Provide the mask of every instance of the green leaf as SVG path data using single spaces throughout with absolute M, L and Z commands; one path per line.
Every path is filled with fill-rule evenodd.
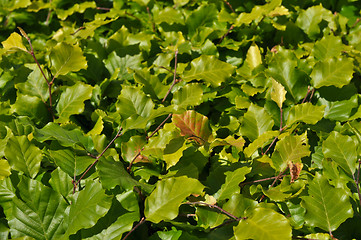
M 72 179 L 67 173 L 63 171 L 59 168 L 56 168 L 51 174 L 51 179 L 50 177 L 49 184 L 52 186 L 53 190 L 54 190 L 63 196 L 66 197 L 71 193 L 72 193 L 73 188 Z
M 136 136 L 132 136 L 127 142 L 123 142 L 121 145 L 121 149 L 122 157 L 125 161 L 130 163 L 131 162 L 133 161 L 135 156 L 141 152 L 143 147 L 146 143 L 146 138 L 138 135 L 134 135 Z
M 50 115 L 46 106 L 44 102 L 42 102 L 40 98 L 33 96 L 25 95 L 18 93 L 16 101 L 12 106 L 11 104 L 11 111 L 16 114 L 22 116 L 27 116 L 33 121 L 37 124 L 43 123 L 43 124 L 49 121 L 50 119 Z
M 246 113 L 244 114 L 240 131 L 242 135 L 248 137 L 251 141 L 255 140 L 265 132 L 271 130 L 274 124 L 274 122 L 270 115 L 266 112 L 266 110 L 256 105 L 252 104 L 251 104 Z
M 343 170 L 350 174 L 354 174 L 357 166 L 357 150 L 356 152 L 357 145 L 351 137 L 343 135 L 337 132 L 333 131 L 323 143 L 322 146 L 322 151 L 325 158 L 330 158 L 336 162 Z
M 343 48 L 343 45 L 340 37 L 331 35 L 327 35 L 329 36 L 325 36 L 320 40 L 316 42 L 313 51 L 314 57 L 321 61 L 322 61 L 328 58 L 338 57 L 340 55 Z
M 280 48 L 276 55 L 272 59 L 266 72 L 279 83 L 282 84 L 285 89 L 289 95 L 288 96 L 292 98 L 296 103 L 305 96 L 307 91 L 307 84 L 304 80 L 308 78 L 304 73 L 297 68 L 298 64 L 297 62 L 298 60 L 295 55 L 292 51 Z
M 79 175 L 86 170 L 86 168 L 92 164 L 95 160 L 89 156 L 77 156 L 72 149 L 62 149 L 60 150 L 49 150 L 50 157 L 51 157 L 57 166 L 58 166 L 71 177 L 77 176 Z
M 75 72 L 87 68 L 87 63 L 86 59 L 83 55 L 81 48 L 77 45 L 70 45 L 62 42 L 57 44 L 57 45 L 53 47 L 49 57 L 50 57 L 51 62 L 53 70 L 53 74 L 56 79 L 60 75 L 65 75 L 70 72 Z
M 271 99 L 276 102 L 279 108 L 281 109 L 282 107 L 283 102 L 286 100 L 286 94 L 287 92 L 282 85 L 273 79 L 272 80 L 272 84 Z
M 167 92 L 169 87 L 161 83 L 161 82 L 158 77 L 150 73 L 151 72 L 147 69 L 145 70 L 134 70 L 134 72 L 133 76 L 135 81 L 143 85 L 143 89 L 144 93 L 149 94 L 152 98 L 153 99 L 163 99 Z
M 267 131 L 265 132 L 252 142 L 244 149 L 244 153 L 247 157 L 251 157 L 254 152 L 259 148 L 263 147 L 265 144 L 270 143 L 270 141 L 279 135 L 279 131 Z
M 137 181 L 130 176 L 123 165 L 120 161 L 114 161 L 111 156 L 106 158 L 101 158 L 97 166 L 97 170 L 102 184 L 105 189 L 112 189 L 118 186 L 125 190 L 132 190 L 136 186 L 143 188 L 146 192 L 150 192 L 152 188 L 145 184 Z
M 183 151 L 187 148 L 186 143 L 183 137 L 177 137 L 179 138 L 174 138 L 170 140 L 168 144 L 166 144 L 166 145 L 163 152 L 163 159 L 166 163 L 167 165 L 167 169 L 168 169 L 173 166 L 176 165 L 182 156 L 183 155 Z
M 116 104 L 117 112 L 121 115 L 123 119 L 126 119 L 134 115 L 139 116 L 145 119 L 149 117 L 154 107 L 152 100 L 139 90 L 133 87 L 124 87 L 121 92 L 118 98 L 118 100 Z
M 322 105 L 323 106 L 319 106 L 311 105 L 313 104 L 308 102 L 306 103 L 298 104 L 292 107 L 288 114 L 286 125 L 289 126 L 297 122 L 303 122 L 307 124 L 315 124 L 322 119 L 325 111 L 326 106 Z
M 313 70 L 310 76 L 313 82 L 314 88 L 319 88 L 325 86 L 335 86 L 339 88 L 343 87 L 343 86 L 348 84 L 351 80 L 353 75 L 353 61 L 351 58 L 341 57 L 336 58 L 330 58 L 318 63 L 314 66 Z
M 221 187 L 221 189 L 216 192 L 214 196 L 215 198 L 219 200 L 223 200 L 231 198 L 232 195 L 240 192 L 240 189 L 239 184 L 245 180 L 246 179 L 245 175 L 249 173 L 252 169 L 248 167 L 241 167 L 243 168 L 239 168 L 234 171 L 230 171 L 225 173 L 226 177 L 225 182 Z
M 3 48 L 8 51 L 18 51 L 18 50 L 27 52 L 27 50 L 25 46 L 23 45 L 22 40 L 22 36 L 15 32 L 13 32 L 6 40 L 2 42 Z
M 79 129 L 67 130 L 57 124 L 50 122 L 45 126 L 41 129 L 35 129 L 34 138 L 41 142 L 49 140 L 57 140 L 62 146 L 67 147 L 75 147 L 79 146 L 83 149 L 85 149 L 89 152 L 92 152 L 94 149 L 94 144 L 92 138 L 89 136 L 85 136 Z
M 318 100 L 318 104 L 321 105 L 326 106 L 325 109 L 324 118 L 332 120 L 343 121 L 348 121 L 350 117 L 353 109 L 357 108 L 359 105 L 358 101 L 358 97 L 355 93 L 350 99 L 341 101 L 329 101 L 323 98 L 319 98 Z
M 265 208 L 256 208 L 250 212 L 246 219 L 242 219 L 236 227 L 234 227 L 234 234 L 236 240 L 250 239 L 267 240 L 287 240 L 291 239 L 292 235 L 292 230 L 290 225 L 286 217 L 278 213 L 271 209 Z
M 79 82 L 74 85 L 70 87 L 66 88 L 66 89 L 61 95 L 58 103 L 56 107 L 57 112 L 59 117 L 56 121 L 56 122 L 61 123 L 65 123 L 69 121 L 69 117 L 74 114 L 79 114 L 83 112 L 84 110 L 84 101 L 90 99 L 92 95 L 92 93 L 93 87 L 89 85 Z
M 202 27 L 212 27 L 217 19 L 218 12 L 216 6 L 213 4 L 205 4 L 207 5 L 202 5 L 197 9 L 192 11 L 186 22 L 186 24 L 188 27 L 188 32 L 189 36 L 193 36 L 196 32 L 196 30 Z
M 185 198 L 192 194 L 201 194 L 203 190 L 204 186 L 196 179 L 189 178 L 184 176 L 179 177 L 171 178 L 162 180 L 157 182 L 155 190 L 151 194 L 145 201 L 145 208 L 144 212 L 147 220 L 158 224 L 161 220 L 166 221 L 174 219 L 178 214 L 178 209 L 182 202 Z
M 0 180 L 2 180 L 7 177 L 10 176 L 11 172 L 11 169 L 9 164 L 7 160 L 0 159 Z
M 230 64 L 224 62 L 217 59 L 213 56 L 202 55 L 202 56 L 191 61 L 191 69 L 185 73 L 183 78 L 185 81 L 200 80 L 204 80 L 209 83 L 214 87 L 217 87 L 229 77 L 231 76 L 234 71 L 234 67 Z
M 248 50 L 247 53 L 246 58 L 246 62 L 251 70 L 255 69 L 257 67 L 261 64 L 262 64 L 262 60 L 260 51 L 258 46 L 254 43 L 252 43 L 252 44 Z
M 2 204 L 6 216 L 11 230 L 11 234 L 12 238 L 15 238 L 27 236 L 36 239 L 58 239 L 63 235 L 65 231 L 63 223 L 65 215 L 64 214 L 67 205 L 62 196 L 50 188 L 43 185 L 38 181 L 27 178 L 23 176 L 17 187 L 19 194 L 19 198 L 9 188 L 7 193 L 3 191 L 0 192 L 0 200 L 5 194 L 9 196 L 12 195 L 11 201 Z
M 291 135 L 287 136 L 279 141 L 276 145 L 275 149 L 279 152 L 281 158 L 281 162 L 275 161 L 273 162 L 277 169 L 277 170 L 282 171 L 286 168 L 288 163 L 290 162 L 294 163 L 301 162 L 301 158 L 305 157 L 310 155 L 311 152 L 310 152 L 308 143 L 307 132 L 303 133 L 305 134 L 299 135 L 295 135 L 297 136 Z
M 208 141 L 208 140 L 211 135 L 211 131 L 209 127 L 208 118 L 205 116 L 193 110 L 188 110 L 190 111 L 187 111 L 182 114 L 173 114 L 172 120 L 175 125 L 181 130 L 181 135 L 189 138 L 195 138 L 193 139 L 201 144 L 203 144 Z
M 46 81 L 42 75 L 40 69 L 34 64 L 30 65 L 27 65 L 27 67 L 33 70 L 29 75 L 26 81 L 27 82 L 16 84 L 16 88 L 20 90 L 22 94 L 38 97 L 42 102 L 46 102 L 48 100 L 49 96 L 49 92 L 48 85 Z
M 13 136 L 8 139 L 7 145 L 5 151 L 5 155 L 12 169 L 25 173 L 28 177 L 35 178 L 40 169 L 40 165 L 42 158 L 42 154 L 41 150 L 30 142 L 26 136 Z
M 5 126 L 6 130 L 6 136 L 3 137 L 3 139 L 0 139 L 0 155 L 1 159 L 5 154 L 5 151 L 8 139 L 13 136 L 13 134 L 10 128 L 6 127 Z
M 132 75 L 134 75 L 127 69 L 129 68 L 133 70 L 140 70 L 141 68 L 141 64 L 142 58 L 141 54 L 136 55 L 132 56 L 131 55 L 127 55 L 123 57 L 119 57 L 116 52 L 117 51 L 113 51 L 113 52 L 109 54 L 108 59 L 104 60 L 105 66 L 108 70 L 111 75 L 115 74 L 116 72 L 116 76 L 120 79 L 124 79 L 128 80 L 132 79 Z
M 75 233 L 79 230 L 85 228 L 89 228 L 95 225 L 99 218 L 100 218 L 106 214 L 110 208 L 112 200 L 110 196 L 106 195 L 104 190 L 99 182 L 92 180 L 85 183 L 85 189 L 74 195 L 74 200 L 70 206 L 66 210 L 67 215 L 65 220 L 68 226 L 66 233 L 64 234 L 64 238 L 66 238 L 70 235 Z
M 93 2 L 85 2 L 78 4 L 77 3 L 72 6 L 72 7 L 65 10 L 61 9 L 55 9 L 56 12 L 58 17 L 62 20 L 64 20 L 69 16 L 75 13 L 82 13 L 88 8 L 96 8 L 96 3 L 92 1 Z
M 157 24 L 161 24 L 159 23 L 165 22 L 169 24 L 177 23 L 182 24 L 184 24 L 184 18 L 180 11 L 179 10 L 172 7 L 165 7 L 160 11 L 155 14 L 154 15 L 154 22 Z
M 339 226 L 342 223 L 348 218 L 353 217 L 353 212 L 352 208 L 347 192 L 343 189 L 334 187 L 329 184 L 327 178 L 317 172 L 316 175 L 312 182 L 309 185 L 308 196 L 303 196 L 301 204 L 306 210 L 305 219 L 307 224 L 312 227 L 317 227 L 329 232 L 336 230 Z
M 196 106 L 200 104 L 202 99 L 203 94 L 203 90 L 201 85 L 196 83 L 190 83 L 185 86 L 174 93 L 173 97 L 172 102 L 175 106 L 175 111 L 183 109 L 187 109 L 188 106 Z

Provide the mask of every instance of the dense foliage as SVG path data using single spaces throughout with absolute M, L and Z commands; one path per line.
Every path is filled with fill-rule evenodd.
M 175 0 L 89 1 L 55 0 L 49 1 L 5 0 L 0 3 L 0 139 L 0 239 L 27 239 L 201 239 L 361 239 L 360 193 L 359 189 L 361 128 L 360 86 L 361 40 L 360 8 L 356 0 L 272 0 L 268 1 L 240 0 Z

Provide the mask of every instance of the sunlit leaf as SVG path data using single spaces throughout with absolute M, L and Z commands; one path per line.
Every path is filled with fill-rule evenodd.
M 72 7 L 65 10 L 61 9 L 55 9 L 58 17 L 62 20 L 64 20 L 69 16 L 76 12 L 81 13 L 82 13 L 88 8 L 96 8 L 96 3 L 93 1 L 89 2 L 88 0 L 88 2 L 84 2 L 79 4 L 77 3 L 72 6 Z
M 194 138 L 194 140 L 200 143 L 202 143 L 207 142 L 211 134 L 207 117 L 193 110 L 189 110 L 182 114 L 174 114 L 172 120 L 177 127 L 181 130 L 181 135 L 184 136 Z
M 150 94 L 152 98 L 157 99 L 155 98 L 161 99 L 164 97 L 170 87 L 165 86 L 167 85 L 162 84 L 158 77 L 154 75 L 150 74 L 149 70 L 134 70 L 134 72 L 133 76 L 135 81 L 143 85 L 143 90 L 146 94 Z
M 251 171 L 251 168 L 245 167 L 241 167 L 243 168 L 239 168 L 234 171 L 225 173 L 226 177 L 225 182 L 221 187 L 219 191 L 215 193 L 214 197 L 219 200 L 229 199 L 233 194 L 241 192 L 240 191 L 240 189 L 239 184 L 246 179 L 245 175 Z
M 49 182 L 53 189 L 54 190 L 63 196 L 66 197 L 71 193 L 72 193 L 73 188 L 72 179 L 67 173 L 63 171 L 59 168 L 56 168 L 51 174 L 51 178 L 49 181 Z
M 2 180 L 6 177 L 10 176 L 11 172 L 10 171 L 10 166 L 7 160 L 0 159 L 0 180 Z
M 59 118 L 55 120 L 60 123 L 64 123 L 69 121 L 69 117 L 74 114 L 79 114 L 83 112 L 84 110 L 84 101 L 90 99 L 91 97 L 93 88 L 89 85 L 84 84 L 80 82 L 78 82 L 78 83 L 72 86 L 67 88 L 61 95 L 58 103 L 56 107 L 56 108 Z
M 241 128 L 240 130 L 243 136 L 245 136 L 251 140 L 251 142 L 255 140 L 265 132 L 271 130 L 274 124 L 274 121 L 266 111 L 266 110 L 253 104 L 251 104 L 247 111 L 244 115 L 242 122 Z
M 318 104 L 326 106 L 325 109 L 324 118 L 332 120 L 345 121 L 349 120 L 349 118 L 353 109 L 357 108 L 359 106 L 358 99 L 357 95 L 353 95 L 350 99 L 346 100 L 338 101 L 329 101 L 323 98 L 319 98 L 319 100 Z
M 275 137 L 279 135 L 279 131 L 266 131 L 251 143 L 244 149 L 244 152 L 247 157 L 251 157 L 254 152 L 259 148 L 263 147 L 266 143 L 271 142 Z
M 183 16 L 180 11 L 171 7 L 165 7 L 165 8 L 158 12 L 154 15 L 154 22 L 157 24 L 161 24 L 159 23 L 165 22 L 169 24 L 177 23 L 184 24 L 184 21 Z
M 60 75 L 64 75 L 70 72 L 73 72 L 88 68 L 87 67 L 87 63 L 86 59 L 83 55 L 81 48 L 77 45 L 72 46 L 66 43 L 59 43 L 53 47 L 51 52 L 49 56 L 52 64 L 52 68 L 54 69 L 53 73 L 54 77 L 58 77 Z
M 256 208 L 250 212 L 246 219 L 242 219 L 236 227 L 234 227 L 234 234 L 236 240 L 250 239 L 269 240 L 286 240 L 291 239 L 292 235 L 292 230 L 290 225 L 286 217 L 278 213 L 271 209 L 263 208 Z
M 250 46 L 250 47 L 247 52 L 246 61 L 246 62 L 251 70 L 255 69 L 255 68 L 261 64 L 262 64 L 262 60 L 260 51 L 258 46 L 254 43 Z
M 276 145 L 276 149 L 279 153 L 281 158 L 281 162 L 275 161 L 273 162 L 276 167 L 279 171 L 283 171 L 287 166 L 289 162 L 295 163 L 300 162 L 303 157 L 309 156 L 311 152 L 310 152 L 308 143 L 307 132 L 303 133 L 305 134 L 299 135 L 295 135 L 297 136 L 291 135 L 287 136 L 279 141 Z
M 200 104 L 202 99 L 203 94 L 203 90 L 201 85 L 200 84 L 192 83 L 190 84 L 188 84 L 174 93 L 173 97 L 172 102 L 175 106 L 176 110 L 184 108 L 185 109 L 189 106 L 195 106 Z
M 298 104 L 292 107 L 288 114 L 286 125 L 289 126 L 296 122 L 303 122 L 309 124 L 315 124 L 322 119 L 325 109 L 326 106 L 319 106 L 311 105 L 313 104 L 307 102 L 307 103 Z
M 287 92 L 282 85 L 273 79 L 272 80 L 272 86 L 271 97 L 273 101 L 275 101 L 280 109 L 282 108 L 282 105 L 286 98 L 286 94 Z
M 42 158 L 42 151 L 36 146 L 29 141 L 26 136 L 13 136 L 8 139 L 7 145 L 5 151 L 5 155 L 12 169 L 19 171 L 23 173 L 32 178 L 35 178 L 40 169 L 40 165 Z
M 110 196 L 106 195 L 104 190 L 99 182 L 95 181 L 87 181 L 85 187 L 85 188 L 74 196 L 74 200 L 70 206 L 66 210 L 67 214 L 65 220 L 68 226 L 68 227 L 64 236 L 65 237 L 75 233 L 79 230 L 83 228 L 88 228 L 94 226 L 99 219 L 107 213 L 111 205 L 112 200 Z
M 325 36 L 320 40 L 316 42 L 313 51 L 314 57 L 322 61 L 328 58 L 338 57 L 340 55 L 343 48 L 342 42 L 340 38 L 332 35 L 327 35 L 329 36 Z
M 204 80 L 208 83 L 215 87 L 220 86 L 222 82 L 224 82 L 227 78 L 231 76 L 234 71 L 234 66 L 225 62 L 221 61 L 217 59 L 213 56 L 208 56 L 202 55 L 202 56 L 191 61 L 191 69 L 185 73 L 183 79 L 187 81 L 196 80 Z
M 325 86 L 335 86 L 339 88 L 343 87 L 343 86 L 348 84 L 351 80 L 353 75 L 353 63 L 352 59 L 343 57 L 337 58 L 330 58 L 318 63 L 314 66 L 313 70 L 310 76 L 313 82 L 314 87 L 319 88 Z
M 25 46 L 23 45 L 22 40 L 22 36 L 15 32 L 11 34 L 6 40 L 2 42 L 3 47 L 8 51 L 18 51 L 18 50 L 27 52 L 27 50 Z
M 351 204 L 348 195 L 344 189 L 334 187 L 329 184 L 327 178 L 317 172 L 316 175 L 312 182 L 309 185 L 308 192 L 308 196 L 303 196 L 301 204 L 306 210 L 305 219 L 307 224 L 313 227 L 317 227 L 329 232 L 333 231 L 337 229 L 339 225 L 347 219 L 353 216 L 353 212 Z
M 171 220 L 175 218 L 178 214 L 178 209 L 182 202 L 185 198 L 192 194 L 201 194 L 204 187 L 198 180 L 183 176 L 179 177 L 165 179 L 157 182 L 155 190 L 151 194 L 145 201 L 145 215 L 148 221 L 158 223 L 163 220 L 164 221 Z
M 353 139 L 349 136 L 343 135 L 335 131 L 333 131 L 323 143 L 322 146 L 322 152 L 326 158 L 330 158 L 339 164 L 347 173 L 352 174 L 355 172 L 357 164 L 357 154 L 356 150 L 357 146 Z

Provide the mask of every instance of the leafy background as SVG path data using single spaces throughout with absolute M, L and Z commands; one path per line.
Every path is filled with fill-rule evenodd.
M 259 1 L 195 1 L 185 0 L 79 1 L 55 0 L 49 1 L 0 1 L 0 59 L 0 239 L 268 239 L 361 239 L 359 174 L 360 170 L 361 116 L 360 97 L 361 31 L 359 2 L 353 0 Z

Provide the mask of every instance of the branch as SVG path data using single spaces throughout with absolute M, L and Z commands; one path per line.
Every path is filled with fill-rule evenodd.
M 284 171 L 280 172 L 278 176 L 276 176 L 273 182 L 269 188 L 272 188 L 277 181 L 282 177 L 284 173 L 288 168 L 288 166 Z M 260 202 L 264 199 L 265 195 L 263 194 L 260 199 L 259 202 Z
M 154 20 L 150 12 L 150 10 L 148 6 L 147 7 L 147 12 L 150 20 L 152 24 L 152 28 L 153 32 L 156 32 L 156 29 Z
M 95 161 L 91 164 L 76 182 L 74 185 L 73 193 L 75 193 L 75 190 L 78 185 L 80 182 L 89 171 L 98 161 L 109 148 L 114 141 L 122 135 L 121 130 L 122 132 L 122 126 L 118 131 L 116 135 L 110 142 L 102 152 L 97 156 Z
M 128 239 L 126 238 L 141 225 L 145 222 L 146 218 L 144 217 L 142 217 L 139 223 L 132 228 L 122 240 Z
M 287 176 L 288 175 L 282 175 L 279 177 L 278 176 L 261 179 L 255 180 L 254 181 L 244 182 L 240 184 L 240 188 L 241 187 L 245 185 L 256 183 L 262 182 L 278 178 L 280 178 Z
M 171 86 L 164 97 L 162 101 L 162 103 L 164 102 L 167 97 L 170 93 L 172 89 L 176 83 L 176 79 L 177 81 L 176 77 L 177 73 L 176 75 L 177 67 L 177 62 L 178 50 L 176 50 L 175 53 L 175 64 L 173 76 L 173 81 Z
M 361 196 L 359 184 L 360 184 L 359 180 L 360 176 L 360 169 L 361 165 L 361 161 L 360 159 L 358 160 L 359 164 L 357 171 L 356 175 L 357 173 L 356 179 L 354 175 L 352 175 L 353 177 L 353 179 L 356 185 L 357 191 L 359 198 L 359 202 L 361 207 Z
M 222 212 L 224 214 L 238 221 L 243 220 L 241 219 L 246 219 L 245 217 L 241 218 L 239 218 L 228 212 L 220 207 L 216 205 L 210 204 L 203 202 L 186 202 L 182 204 L 193 205 L 202 205 L 206 206 L 210 208 L 215 208 Z
M 223 0 L 228 6 L 231 10 L 234 14 L 235 12 L 233 8 L 230 3 L 226 0 Z

